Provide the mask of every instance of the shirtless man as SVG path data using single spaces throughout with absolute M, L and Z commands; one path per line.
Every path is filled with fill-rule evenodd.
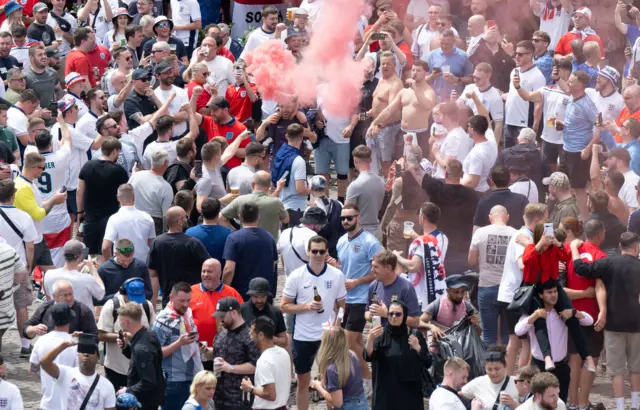
M 380 67 L 382 79 L 379 82 L 373 94 L 373 100 L 372 109 L 367 112 L 367 118 L 376 118 L 396 97 L 403 88 L 402 80 L 397 76 L 395 59 L 393 53 L 389 51 L 385 51 L 380 54 Z M 392 122 L 381 129 L 377 136 L 367 135 L 367 145 L 372 151 L 372 172 L 376 173 L 380 173 L 380 162 L 382 170 L 382 176 L 388 175 L 388 171 L 393 157 L 396 136 L 400 130 L 400 118 L 394 118 Z
M 380 132 L 384 125 L 394 121 L 399 113 L 401 116 L 401 130 L 405 133 L 415 133 L 417 142 L 424 152 L 430 152 L 429 141 L 429 119 L 433 108 L 436 102 L 436 96 L 433 90 L 426 81 L 428 70 L 428 65 L 424 62 L 419 60 L 414 62 L 411 72 L 411 78 L 406 81 L 411 88 L 403 89 L 398 93 L 396 97 L 374 120 L 367 133 L 375 136 Z
M 607 170 L 607 175 L 603 178 L 599 160 L 602 148 L 599 144 L 592 145 L 592 151 L 590 169 L 591 189 L 604 189 L 609 197 L 608 210 L 620 220 L 624 222 L 628 221 L 629 215 L 632 210 L 628 207 L 626 203 L 619 195 L 625 181 L 624 175 L 617 170 L 611 169 Z

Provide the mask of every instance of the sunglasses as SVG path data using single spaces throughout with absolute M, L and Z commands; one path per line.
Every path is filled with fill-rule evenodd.
M 12 81 L 25 81 L 25 78 L 23 77 L 21 78 L 16 78 L 10 80 Z
M 328 251 L 325 249 L 314 249 L 310 251 L 310 252 L 315 255 L 323 255 Z
M 105 126 L 105 129 L 110 129 L 115 128 L 119 125 L 115 124 L 110 126 Z
M 529 55 L 533 53 L 520 53 L 516 52 L 515 54 L 517 57 L 521 57 L 525 55 Z
M 543 39 L 534 38 L 533 37 L 532 42 L 536 43 L 545 41 Z
M 403 313 L 401 312 L 388 312 L 388 316 L 391 317 L 395 317 L 399 318 L 403 316 Z
M 129 246 L 131 247 L 117 248 L 115 249 L 122 254 L 124 256 L 128 256 L 134 252 L 134 248 L 133 246 Z
M 360 215 L 358 214 L 359 215 L 349 216 L 341 216 L 340 219 L 341 221 L 345 221 L 345 220 L 350 222 L 351 221 L 358 216 Z
M 171 26 L 167 23 L 159 23 L 157 26 L 160 28 L 168 28 Z
M 528 380 L 520 379 L 515 379 L 514 382 L 517 383 L 523 383 L 527 381 Z

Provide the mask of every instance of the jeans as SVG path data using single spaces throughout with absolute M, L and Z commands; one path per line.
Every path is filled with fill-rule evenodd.
M 190 389 L 191 381 L 185 381 L 183 382 L 166 382 L 166 389 L 165 402 L 162 407 L 162 410 L 170 410 L 181 409 L 182 407 L 189 397 L 190 393 Z
M 509 339 L 509 326 L 505 315 L 499 315 L 500 311 L 500 306 L 497 300 L 499 285 L 487 287 L 478 287 L 478 305 L 481 321 L 483 341 L 487 346 L 498 343 L 498 320 L 500 320 L 500 334 L 501 344 L 507 344 Z
M 358 396 L 343 397 L 343 406 L 339 408 L 335 408 L 334 410 L 369 410 L 370 408 L 366 397 L 364 393 L 362 395 Z

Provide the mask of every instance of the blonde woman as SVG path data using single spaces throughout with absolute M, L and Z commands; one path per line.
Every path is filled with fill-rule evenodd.
M 182 408 L 182 410 L 214 410 L 214 402 L 213 398 L 217 383 L 217 379 L 213 372 L 203 370 L 196 374 L 190 387 L 190 398 L 185 403 Z
M 15 24 L 25 26 L 22 20 L 23 16 L 23 6 L 18 2 L 14 0 L 11 0 L 5 4 L 5 12 L 6 18 L 4 22 L 0 26 L 0 31 L 10 32 L 11 26 Z
M 364 391 L 360 362 L 356 354 L 349 350 L 345 332 L 341 327 L 333 327 L 323 332 L 317 358 L 319 368 L 319 372 L 322 376 L 322 381 L 313 381 L 312 385 L 328 403 L 332 407 L 336 410 L 370 410 Z

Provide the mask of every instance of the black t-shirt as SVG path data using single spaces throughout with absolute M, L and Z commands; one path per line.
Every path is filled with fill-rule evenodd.
M 189 179 L 192 167 L 191 165 L 181 161 L 177 161 L 168 167 L 163 176 L 163 177 L 171 186 L 173 190 L 174 196 L 177 192 L 176 183 L 182 181 Z
M 5 142 L 1 141 L 0 142 L 0 162 L 4 163 L 5 164 L 11 164 L 15 161 L 15 157 L 12 152 L 10 148 Z
M 0 58 L 0 77 L 1 77 L 3 81 L 7 79 L 7 73 L 10 69 L 15 67 L 19 67 L 19 63 L 17 59 L 14 57 L 9 55 L 9 56 L 2 58 Z
M 263 316 L 269 317 L 275 323 L 275 334 L 277 335 L 287 331 L 283 315 L 279 308 L 267 303 L 262 310 L 258 310 L 253 304 L 251 300 L 247 300 L 241 307 L 240 311 L 245 322 L 249 327 L 254 322 L 256 318 Z
M 300 123 L 295 115 L 291 120 L 286 119 L 282 118 L 275 124 L 270 124 L 267 129 L 267 138 L 272 138 L 273 142 L 272 151 L 271 156 L 275 158 L 275 156 L 282 145 L 283 145 L 287 142 L 285 137 L 286 131 L 288 126 L 292 124 L 300 124 Z
M 45 46 L 50 46 L 56 38 L 55 33 L 52 27 L 47 24 L 41 25 L 34 22 L 29 27 L 27 30 L 27 37 L 31 39 L 37 40 L 43 42 Z
M 128 182 L 128 174 L 121 166 L 105 160 L 90 160 L 82 168 L 79 174 L 79 179 L 85 182 L 84 208 L 86 220 L 90 221 L 107 217 L 117 212 L 119 208 L 119 204 L 117 200 L 117 190 L 119 186 Z
M 512 192 L 507 188 L 495 189 L 492 193 L 482 199 L 478 204 L 473 221 L 473 225 L 482 227 L 490 224 L 489 218 L 489 214 L 492 208 L 497 205 L 502 205 L 507 209 L 509 216 L 508 226 L 519 229 L 524 225 L 523 217 L 525 208 L 528 203 L 528 198 L 521 194 Z
M 168 233 L 158 236 L 153 242 L 149 250 L 147 266 L 151 270 L 155 270 L 157 274 L 163 294 L 163 308 L 169 301 L 169 296 L 173 285 L 179 281 L 186 281 L 191 285 L 196 284 L 201 282 L 201 268 L 203 263 L 210 257 L 204 245 L 197 239 L 189 236 L 183 233 Z M 236 277 L 238 272 L 236 269 Z
M 124 113 L 126 117 L 129 129 L 133 129 L 141 125 L 131 117 L 138 112 L 145 116 L 151 114 L 158 110 L 159 107 L 156 106 L 152 98 L 145 95 L 140 95 L 134 89 L 129 96 L 125 99 L 123 107 Z M 147 138 L 149 142 L 155 140 L 157 137 L 155 130 L 151 136 Z M 148 144 L 145 140 L 145 146 Z
M 429 196 L 429 200 L 439 206 L 442 212 L 441 216 L 438 222 L 438 228 L 449 238 L 449 245 L 445 261 L 445 269 L 448 275 L 453 274 L 461 274 L 469 269 L 468 261 L 468 255 L 473 227 L 473 218 L 478 202 L 478 196 L 474 189 L 458 184 L 447 184 L 426 174 L 421 185 L 423 189 Z

